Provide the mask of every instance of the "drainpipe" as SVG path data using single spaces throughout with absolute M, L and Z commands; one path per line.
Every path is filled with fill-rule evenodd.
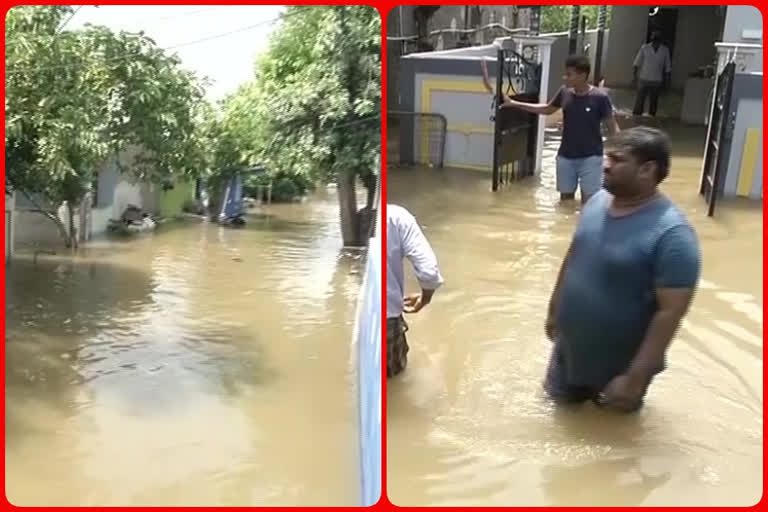
M 572 5 L 571 8 L 570 31 L 569 32 L 569 55 L 573 55 L 577 53 L 577 43 L 579 22 L 580 12 L 580 5 Z
M 399 26 L 399 37 L 402 38 L 404 37 L 404 30 L 403 11 L 403 7 L 401 4 L 398 8 Z M 402 56 L 406 54 L 406 44 L 405 40 L 400 40 L 400 55 Z
M 602 78 L 601 75 L 601 69 L 605 29 L 607 13 L 607 6 L 604 5 L 599 6 L 597 29 L 597 36 L 595 55 L 595 61 L 593 79 L 594 85 L 599 85 Z
M 541 6 L 531 6 L 529 12 L 529 29 L 532 34 L 536 36 L 540 35 L 540 18 Z
M 465 5 L 463 9 L 464 23 L 464 30 L 466 31 L 460 34 L 456 43 L 457 48 L 462 48 L 471 46 L 468 33 L 467 31 L 469 27 L 469 6 Z

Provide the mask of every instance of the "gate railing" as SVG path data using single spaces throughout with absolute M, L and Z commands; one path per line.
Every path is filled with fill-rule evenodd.
M 422 165 L 442 168 L 444 163 L 447 127 L 447 120 L 442 114 L 399 111 L 388 111 L 387 116 L 387 165 L 395 167 Z
M 704 196 L 707 206 L 707 216 L 713 216 L 717 199 L 720 192 L 722 167 L 727 164 L 722 157 L 721 151 L 729 135 L 731 119 L 727 119 L 729 104 L 730 106 L 735 70 L 735 62 L 728 63 L 717 78 L 710 114 L 700 185 L 700 194 Z
M 527 58 L 511 49 L 498 48 L 497 54 L 496 93 L 493 103 L 494 136 L 492 178 L 492 190 L 497 191 L 502 184 L 511 182 L 533 174 L 536 148 L 536 141 L 539 119 L 536 115 L 515 109 L 497 109 L 503 102 L 503 93 L 518 101 L 537 102 L 541 83 L 541 65 L 533 60 L 539 57 L 531 46 L 528 50 L 530 54 Z

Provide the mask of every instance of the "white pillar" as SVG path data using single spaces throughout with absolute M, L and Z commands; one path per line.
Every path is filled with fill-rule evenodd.
M 542 65 L 540 90 L 539 101 L 546 104 L 549 100 L 549 92 L 548 90 L 550 69 L 551 47 L 553 41 L 548 44 L 539 47 L 539 58 Z M 546 120 L 545 116 L 539 116 L 539 120 L 537 136 L 535 163 L 534 173 L 537 174 L 541 172 Z

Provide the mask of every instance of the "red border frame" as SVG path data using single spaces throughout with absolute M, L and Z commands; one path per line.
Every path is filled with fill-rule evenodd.
M 386 39 L 386 23 L 388 11 L 399 5 L 412 5 L 412 2 L 399 2 L 387 0 L 355 2 L 351 1 L 330 0 L 326 2 L 279 2 L 273 1 L 255 2 L 235 1 L 226 3 L 233 5 L 274 5 L 297 4 L 322 5 L 368 5 L 378 10 L 382 17 L 382 41 Z M 386 452 L 387 446 L 386 423 L 386 366 L 382 364 L 382 403 L 384 419 L 382 437 L 382 483 L 383 495 L 379 502 L 371 508 L 377 510 L 389 510 L 397 507 L 389 501 L 386 494 L 387 474 Z M 763 4 L 732 2 L 723 3 L 710 0 L 670 2 L 669 0 L 655 4 L 617 0 L 609 5 L 752 5 L 760 9 L 764 19 L 768 8 Z M 386 175 L 386 115 L 381 115 L 382 135 L 381 169 L 382 174 L 381 187 L 383 220 L 386 213 L 387 184 Z M 209 5 L 211 2 L 170 0 L 163 2 L 142 1 L 128 2 L 119 2 L 107 0 L 99 5 Z M 386 85 L 387 69 L 387 57 L 386 44 L 382 44 L 382 113 L 387 111 Z M 10 1 L 3 4 L 3 17 L 12 6 L 35 4 L 62 4 L 67 2 L 34 0 L 29 2 Z M 322 509 L 326 507 L 267 507 L 268 510 L 303 510 Z M 382 274 L 382 307 L 386 307 L 386 273 Z M 465 510 L 488 508 L 518 508 L 534 510 L 542 507 L 456 507 Z M 466 5 L 455 0 L 440 2 L 425 2 L 434 5 Z M 3 496 L 3 509 L 10 510 L 18 508 L 7 500 L 4 491 Z M 382 230 L 382 254 L 386 256 L 386 230 Z M 382 340 L 386 339 L 386 315 L 382 315 Z M 595 2 L 577 0 L 566 4 L 595 5 Z M 760 510 L 764 508 L 764 494 L 759 503 L 750 508 Z M 567 3 L 545 0 L 537 4 L 562 5 Z M 180 510 L 199 507 L 163 507 L 163 510 Z M 576 510 L 583 507 L 543 507 L 564 510 Z M 436 510 L 428 507 L 403 507 L 410 510 Z M 609 510 L 628 510 L 632 507 L 605 507 Z M 745 510 L 739 507 L 720 507 L 719 510 Z M 5 350 L 1 355 L 3 374 L 5 374 Z M 109 507 L 121 510 L 153 507 Z M 487 5 L 507 5 L 498 1 L 490 1 Z M 2 269 L 2 282 L 5 286 L 5 267 Z M 252 507 L 220 507 L 225 508 L 247 509 Z M 59 509 L 77 509 L 74 507 L 55 507 Z M 3 409 L 5 406 L 5 393 L 2 398 Z M 764 104 L 764 119 L 768 110 Z M 533 4 L 526 1 L 518 5 L 525 5 Z M 2 323 L 5 328 L 5 315 L 3 314 Z M 764 54 L 764 68 L 768 60 Z M 5 431 L 5 421 L 3 417 L 3 434 Z M 768 202 L 764 197 L 764 208 Z M 684 507 L 663 507 L 664 508 L 686 508 Z M 763 453 L 765 456 L 765 444 L 763 444 Z M 3 37 L 3 49 L 6 42 Z M 3 177 L 6 172 L 3 165 Z M 5 225 L 1 228 L 5 234 Z M 765 378 L 762 384 L 765 390 Z M 657 509 L 662 507 L 644 507 Z M 3 66 L 3 78 L 5 73 Z

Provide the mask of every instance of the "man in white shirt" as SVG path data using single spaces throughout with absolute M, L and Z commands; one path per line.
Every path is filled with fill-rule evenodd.
M 387 376 L 392 377 L 403 371 L 407 364 L 407 354 L 409 349 L 405 334 L 409 328 L 401 315 L 404 313 L 416 313 L 430 303 L 435 290 L 441 286 L 443 279 L 440 273 L 436 256 L 413 215 L 401 206 L 387 204 L 387 366 Z M 405 295 L 403 260 L 407 258 L 411 262 L 421 289 L 420 293 Z
M 637 94 L 633 114 L 639 116 L 644 113 L 645 99 L 649 96 L 649 112 L 651 116 L 656 116 L 659 96 L 662 90 L 667 88 L 670 84 L 671 68 L 671 59 L 668 47 L 662 43 L 660 31 L 653 31 L 651 35 L 651 42 L 642 45 L 633 63 L 634 81 L 637 85 Z

